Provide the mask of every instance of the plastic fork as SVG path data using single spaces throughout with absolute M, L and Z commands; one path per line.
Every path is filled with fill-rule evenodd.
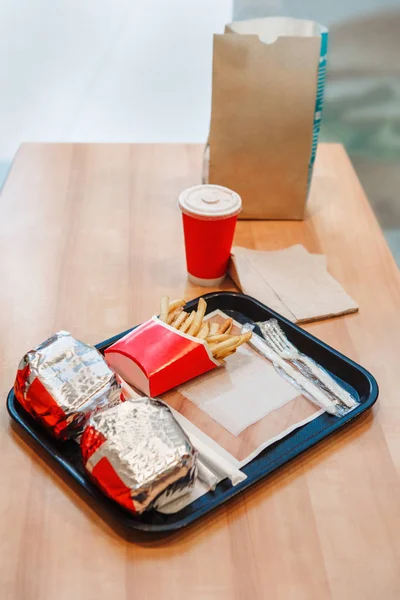
M 253 331 L 255 324 L 249 322 L 242 325 L 242 334 L 249 330 L 254 332 L 248 344 L 272 363 L 273 366 L 277 373 L 297 389 L 307 398 L 322 409 L 335 416 L 343 416 L 349 409 L 344 410 L 343 404 L 336 401 L 332 401 L 324 391 L 311 380 L 282 358 L 271 347 L 266 340 L 258 335 Z
M 297 347 L 289 341 L 276 319 L 271 319 L 267 321 L 257 323 L 267 344 L 282 358 L 295 365 L 299 371 L 309 378 L 327 393 L 333 401 L 340 402 L 350 409 L 354 408 L 358 403 L 347 390 L 340 386 L 337 382 L 324 368 L 311 358 L 299 351 Z

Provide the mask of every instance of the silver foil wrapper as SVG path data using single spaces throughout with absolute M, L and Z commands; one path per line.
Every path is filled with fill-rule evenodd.
M 25 355 L 20 363 L 14 388 L 17 399 L 32 416 L 41 421 L 52 434 L 62 439 L 79 435 L 93 411 L 113 405 L 120 401 L 121 390 L 116 375 L 108 366 L 101 354 L 94 348 L 75 339 L 67 331 L 60 331 L 49 338 L 36 348 Z
M 197 452 L 167 406 L 161 401 L 144 397 L 128 400 L 106 411 L 93 415 L 88 424 L 81 439 L 82 456 L 85 467 L 99 487 L 108 495 L 130 511 L 140 513 L 150 508 L 157 499 L 160 505 L 189 492 L 193 487 L 197 472 L 196 467 Z

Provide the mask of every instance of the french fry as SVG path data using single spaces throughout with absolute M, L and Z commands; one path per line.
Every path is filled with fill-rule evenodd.
M 169 312 L 167 319 L 167 323 L 170 324 L 182 313 L 184 307 L 180 306 L 175 309 Z
M 207 338 L 207 342 L 210 344 L 221 342 L 226 340 L 233 336 L 231 336 L 228 334 L 219 334 L 215 335 L 209 335 Z
M 169 297 L 167 296 L 163 296 L 161 300 L 161 303 L 160 320 L 164 322 L 167 322 L 168 315 L 169 309 Z
M 236 353 L 237 347 L 233 347 L 235 348 L 228 348 L 224 350 L 222 350 L 213 355 L 215 359 L 216 358 L 219 359 L 224 359 L 232 354 Z
M 222 361 L 227 357 L 235 353 L 236 352 L 236 348 L 232 350 L 228 349 L 219 353 L 217 358 Z
M 236 352 L 236 348 L 232 348 L 234 349 L 226 349 L 213 354 L 213 357 L 216 359 L 223 359 L 232 354 Z
M 210 326 L 210 336 L 216 335 L 218 332 L 219 328 L 219 324 L 215 322 L 212 322 Z
M 206 341 L 213 356 L 223 364 L 224 359 L 234 353 L 240 345 L 247 342 L 252 337 L 252 331 L 241 335 L 232 335 L 233 319 L 228 317 L 223 323 L 219 324 L 215 322 L 203 321 L 207 307 L 206 301 L 202 298 L 199 299 L 197 310 L 188 314 L 184 309 L 186 302 L 182 299 L 178 299 L 171 302 L 168 296 L 163 296 L 161 300 L 161 305 L 160 320 L 170 325 L 183 333 L 193 336 Z
M 188 331 L 188 335 L 196 336 L 199 331 L 201 327 L 207 306 L 207 304 L 203 298 L 199 298 L 198 307 L 195 316 L 194 320 L 191 325 Z
M 245 333 L 240 335 L 240 341 L 239 345 L 240 345 L 247 342 L 251 339 L 252 335 L 252 331 L 249 331 Z
M 219 326 L 218 331 L 219 334 L 228 333 L 231 330 L 233 321 L 232 318 L 228 318 Z
M 212 350 L 213 355 L 215 356 L 223 350 L 236 348 L 237 346 L 240 342 L 240 336 L 230 336 L 229 338 L 221 342 L 215 344 L 211 344 L 210 346 Z
M 188 331 L 192 324 L 194 320 L 196 313 L 195 311 L 192 311 L 185 321 L 182 324 L 178 329 L 184 333 L 185 333 Z
M 208 322 L 204 322 L 197 336 L 199 339 L 203 339 L 206 340 L 206 339 L 209 334 L 209 326 Z
M 214 357 L 219 358 L 221 357 L 221 354 L 225 354 L 226 351 L 234 351 L 239 346 L 249 341 L 252 335 L 251 331 L 246 333 L 238 336 L 231 336 L 226 340 L 219 343 L 213 344 L 210 345 Z
M 179 299 L 172 301 L 169 305 L 169 312 L 171 312 L 181 307 L 183 308 L 185 306 L 186 302 L 184 299 Z
M 183 311 L 174 319 L 176 320 L 172 321 L 171 325 L 177 329 L 179 329 L 179 328 L 188 316 L 188 313 L 184 311 Z

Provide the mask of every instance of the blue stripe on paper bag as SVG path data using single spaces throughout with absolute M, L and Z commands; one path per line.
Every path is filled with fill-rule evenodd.
M 313 133 L 311 157 L 308 170 L 308 186 L 307 193 L 308 193 L 311 181 L 312 175 L 316 154 L 321 123 L 323 106 L 325 84 L 326 78 L 327 57 L 328 43 L 328 31 L 321 32 L 321 39 L 320 56 L 318 73 L 317 88 L 315 112 L 314 116 Z

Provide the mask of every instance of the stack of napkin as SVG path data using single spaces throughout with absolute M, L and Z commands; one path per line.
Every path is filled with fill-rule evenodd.
M 237 247 L 233 248 L 229 271 L 231 277 L 242 292 L 254 297 L 291 321 L 298 323 L 307 322 L 355 312 L 358 310 L 358 305 L 344 290 L 340 284 L 327 272 L 326 259 L 323 255 L 310 254 L 302 245 L 296 245 L 283 250 L 273 251 L 260 251 Z

